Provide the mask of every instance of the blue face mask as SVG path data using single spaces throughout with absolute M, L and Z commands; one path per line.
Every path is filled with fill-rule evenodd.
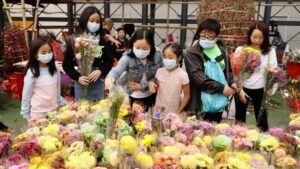
M 51 61 L 53 57 L 53 53 L 51 52 L 52 53 L 44 54 L 39 54 L 37 60 L 41 62 L 46 64 L 50 62 Z
M 100 27 L 100 24 L 93 22 L 88 22 L 87 25 L 88 31 L 92 33 L 94 33 L 98 31 Z
M 213 48 L 214 47 L 216 43 L 215 40 L 207 40 L 209 39 L 202 40 L 204 39 L 199 39 L 199 44 L 202 48 L 206 49 L 204 48 Z
M 173 59 L 169 59 L 163 58 L 163 62 L 164 66 L 167 70 L 170 70 L 176 67 L 177 67 L 177 61 Z
M 133 47 L 133 52 L 137 58 L 141 59 L 145 59 L 150 53 L 150 50 L 145 50 L 134 48 Z

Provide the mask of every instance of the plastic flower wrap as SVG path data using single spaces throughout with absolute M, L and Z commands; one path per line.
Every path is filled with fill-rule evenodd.
M 178 159 L 175 158 L 171 156 L 164 154 L 160 153 L 162 154 L 157 154 L 157 160 L 156 158 L 154 164 L 153 169 L 163 169 L 168 168 L 177 169 L 181 169 L 180 163 L 179 163 Z
M 69 145 L 76 141 L 82 141 L 84 140 L 83 135 L 81 131 L 81 130 L 78 129 L 67 133 L 65 137 L 61 137 L 61 140 L 62 138 L 64 144 L 67 145 Z
M 151 135 L 147 134 L 147 136 L 146 134 L 140 142 L 141 145 L 145 147 L 149 147 L 153 144 L 155 143 L 156 139 L 156 138 L 152 133 Z
M 182 124 L 183 123 L 181 118 L 177 115 L 174 113 L 168 113 L 164 119 L 162 121 L 163 125 L 165 129 L 171 129 L 169 130 L 174 131 L 178 130 L 178 129 Z
M 111 93 L 110 91 L 109 97 L 111 104 L 109 114 L 108 125 L 106 132 L 106 137 L 108 138 L 112 138 L 113 132 L 114 132 L 116 123 L 118 116 L 121 105 L 123 103 L 126 93 L 121 87 L 116 87 Z
M 267 106 L 267 104 L 270 100 L 270 97 L 268 93 L 267 95 L 267 91 L 275 89 L 273 87 L 275 83 L 279 84 L 279 86 L 282 86 L 286 84 L 287 83 L 287 79 L 286 72 L 283 70 L 277 67 L 275 68 L 269 68 L 265 70 L 265 84 L 264 91 L 265 91 L 262 99 L 262 103 L 260 109 L 260 111 L 258 117 L 258 124 L 259 124 L 264 116 L 267 112 L 266 110 Z M 274 92 L 273 90 L 272 92 Z
M 229 168 L 240 169 L 251 169 L 251 166 L 247 163 L 245 161 L 241 160 L 238 158 L 233 157 L 229 157 L 227 161 L 228 166 Z
M 118 138 L 122 138 L 123 136 L 130 135 L 134 132 L 133 131 L 132 127 L 127 124 L 128 123 L 124 123 L 120 125 L 118 132 Z
M 138 166 L 143 169 L 152 169 L 152 168 L 154 164 L 153 160 L 151 156 L 143 152 L 139 152 L 136 156 L 135 161 Z
M 29 165 L 27 169 L 51 169 L 51 166 L 45 161 L 40 157 L 34 157 L 30 159 Z
M 97 116 L 94 121 L 95 121 L 95 122 L 99 128 L 99 129 L 101 133 L 105 134 L 107 126 L 108 118 L 108 117 L 101 115 L 99 116 Z
M 6 166 L 11 166 L 20 164 L 24 162 L 25 162 L 25 160 L 23 156 L 19 154 L 12 154 L 14 155 L 10 155 L 6 160 L 5 158 L 5 162 Z
M 45 152 L 49 153 L 54 152 L 58 150 L 59 150 L 62 145 L 62 144 L 57 138 L 50 136 L 41 136 L 37 138 L 37 140 L 39 144 Z
M 137 132 L 141 133 L 145 130 L 147 122 L 146 120 L 143 120 L 135 124 L 135 128 L 137 131 Z
M 33 156 L 40 155 L 42 151 L 41 147 L 38 143 L 36 139 L 32 139 L 32 140 L 25 142 L 24 141 L 21 145 L 20 143 L 19 152 L 21 153 L 28 156 Z
M 228 136 L 224 135 L 218 135 L 218 136 L 213 138 L 213 142 L 212 144 L 214 148 L 218 151 L 222 151 L 228 149 L 230 146 L 232 141 Z
M 96 126 L 92 125 L 89 123 L 84 123 L 81 127 L 81 132 L 83 133 L 84 139 L 87 144 L 89 144 L 91 140 L 93 135 L 95 134 L 96 130 Z
M 194 156 L 196 157 L 197 161 L 197 166 L 201 168 L 211 168 L 211 167 L 213 164 L 214 160 L 210 157 L 204 154 L 199 153 L 195 153 Z
M 8 152 L 9 148 L 10 147 L 12 143 L 11 138 L 11 133 L 0 132 L 0 157 Z
M 276 160 L 276 166 L 279 168 L 296 168 L 296 165 L 297 163 L 295 159 L 289 156 L 285 156 L 285 157 L 280 158 Z
M 261 140 L 259 146 L 260 146 L 260 150 L 268 152 L 275 151 L 279 146 L 279 142 L 276 138 L 272 137 L 269 138 Z
M 43 127 L 42 133 L 45 135 L 57 136 L 59 132 L 59 125 L 57 124 L 49 124 L 49 125 L 44 128 Z
M 91 169 L 96 166 L 96 159 L 92 154 L 91 152 L 83 152 L 82 154 L 78 155 L 73 155 L 69 156 L 65 163 L 66 168 L 71 169 Z
M 255 70 L 255 69 L 259 67 L 261 63 L 261 59 L 260 57 L 261 51 L 253 48 L 249 46 L 246 46 L 242 49 L 244 50 L 240 53 L 234 53 L 231 57 L 231 61 L 233 73 L 235 80 L 239 86 L 241 86 L 243 81 L 247 80 L 252 75 Z
M 181 156 L 180 163 L 183 169 L 196 169 L 198 165 L 197 160 L 197 158 L 193 155 L 183 155 L 185 156 Z
M 181 150 L 175 146 L 167 146 L 163 147 L 163 153 L 173 155 L 175 156 L 173 157 L 177 157 L 181 154 Z
M 76 156 L 80 155 L 81 154 L 85 151 L 85 146 L 83 141 L 75 141 L 77 142 L 73 142 L 70 146 L 65 149 L 65 156 L 67 157 L 71 155 Z
M 174 138 L 169 136 L 163 136 L 159 138 L 159 143 L 162 147 L 165 146 L 172 146 L 176 144 L 174 143 L 176 143 Z
M 137 151 L 137 143 L 135 139 L 131 136 L 123 136 L 120 141 L 120 148 L 124 153 L 132 155 Z
M 247 130 L 246 136 L 246 140 L 253 141 L 251 142 L 256 142 L 257 141 L 259 136 L 259 132 L 258 131 L 254 129 L 249 129 L 251 130 Z
M 204 134 L 213 135 L 215 131 L 214 125 L 212 123 L 205 121 L 201 121 L 199 124 L 201 129 L 204 131 Z

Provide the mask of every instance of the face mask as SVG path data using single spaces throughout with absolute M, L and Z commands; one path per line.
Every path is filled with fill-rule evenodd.
M 167 70 L 170 70 L 176 67 L 177 65 L 177 61 L 173 59 L 169 59 L 163 58 L 163 63 Z
M 100 24 L 93 22 L 88 22 L 87 25 L 88 31 L 92 33 L 94 33 L 98 31 L 100 27 Z
M 141 59 L 145 59 L 150 53 L 150 50 L 145 50 L 133 48 L 133 52 L 137 58 Z
M 202 48 L 206 49 L 204 48 L 213 48 L 216 42 L 214 41 L 216 40 L 212 40 L 204 39 L 206 40 L 199 39 L 199 44 Z
M 50 62 L 51 61 L 53 57 L 53 53 L 51 52 L 52 53 L 44 54 L 40 54 L 38 55 L 38 59 L 37 60 L 41 62 L 46 64 Z

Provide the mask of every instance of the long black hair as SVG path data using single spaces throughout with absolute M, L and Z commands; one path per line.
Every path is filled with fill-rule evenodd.
M 263 41 L 260 47 L 262 51 L 263 55 L 264 54 L 270 53 L 269 52 L 271 48 L 271 45 L 269 39 L 269 29 L 267 25 L 263 22 L 256 22 L 251 24 L 247 33 L 247 45 L 251 45 L 252 44 L 251 40 L 251 36 L 254 30 L 257 29 L 262 32 L 263 36 Z
M 100 34 L 102 35 L 103 34 L 102 29 L 102 20 L 100 11 L 95 7 L 94 6 L 90 6 L 86 8 L 85 8 L 81 14 L 78 22 L 79 22 L 78 26 L 76 28 L 76 33 L 79 34 L 83 34 L 83 33 L 88 31 L 87 28 L 87 24 L 89 20 L 90 16 L 96 13 L 99 15 L 100 19 L 100 25 L 99 29 L 96 33 L 97 35 Z
M 140 40 L 145 39 L 148 44 L 149 44 L 151 48 L 150 47 L 150 52 L 148 56 L 147 57 L 148 60 L 154 60 L 154 57 L 156 50 L 154 42 L 154 35 L 153 31 L 152 31 L 148 29 L 140 29 L 136 30 L 131 38 L 128 43 L 129 50 L 130 49 L 131 49 L 129 53 L 128 52 L 128 56 L 133 58 L 136 57 L 134 53 L 133 52 L 133 44 L 138 40 Z
M 42 45 L 48 44 L 51 48 L 52 51 L 52 48 L 50 44 L 50 38 L 45 36 L 41 37 L 39 37 L 31 42 L 30 47 L 30 53 L 29 60 L 26 66 L 25 71 L 25 75 L 29 69 L 31 70 L 34 76 L 34 77 L 38 78 L 40 75 L 40 70 L 39 61 L 37 60 L 39 48 L 40 49 Z M 53 77 L 54 74 L 57 70 L 55 64 L 55 60 L 54 56 L 48 64 L 47 63 L 49 72 Z M 53 51 L 52 52 L 53 54 Z

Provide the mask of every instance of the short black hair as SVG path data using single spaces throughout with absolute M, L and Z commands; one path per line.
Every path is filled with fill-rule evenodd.
M 217 20 L 209 18 L 201 22 L 198 26 L 195 34 L 193 38 L 193 42 L 199 39 L 200 37 L 200 35 L 199 35 L 202 31 L 203 30 L 207 30 L 212 31 L 216 33 L 216 36 L 218 36 L 220 32 L 221 28 L 221 27 L 220 23 Z
M 100 12 L 97 8 L 93 6 L 88 6 L 90 7 L 85 8 L 81 14 L 78 22 L 79 22 L 78 26 L 76 28 L 76 33 L 79 34 L 83 34 L 81 33 L 87 32 L 87 24 L 89 20 L 90 16 L 96 13 L 100 16 L 100 27 L 98 31 L 97 30 L 96 34 L 103 34 L 102 29 L 101 13 Z
M 129 49 L 131 49 L 129 53 L 128 52 L 128 56 L 133 58 L 136 57 L 134 53 L 133 52 L 133 44 L 138 40 L 140 40 L 145 39 L 148 44 L 149 44 L 151 48 L 150 49 L 150 53 L 147 57 L 148 60 L 154 60 L 154 57 L 156 50 L 154 42 L 154 32 L 149 29 L 137 29 L 134 33 L 132 37 L 130 39 L 128 45 Z
M 262 51 L 262 54 L 268 54 L 271 48 L 271 45 L 269 39 L 269 29 L 267 25 L 263 22 L 259 21 L 261 22 L 256 22 L 252 23 L 249 27 L 249 29 L 247 33 L 247 45 L 251 45 L 252 44 L 251 40 L 251 36 L 254 30 L 257 29 L 261 31 L 263 35 L 263 39 L 264 38 L 262 43 L 260 47 Z
M 181 46 L 177 43 L 171 43 L 167 44 L 164 48 L 162 52 L 164 56 L 164 53 L 166 49 L 170 49 L 174 52 L 177 57 L 181 57 L 181 59 L 179 61 L 180 66 L 182 66 L 183 58 L 183 50 Z
M 30 53 L 29 60 L 26 66 L 25 71 L 25 75 L 27 72 L 29 68 L 37 79 L 40 75 L 40 71 L 39 62 L 37 59 L 38 52 L 41 47 L 46 44 L 48 44 L 51 48 L 53 54 L 53 51 L 50 42 L 50 36 L 41 36 L 31 42 L 30 47 Z M 55 60 L 54 55 L 52 59 L 48 64 L 47 63 L 49 72 L 52 76 L 57 70 L 55 64 Z

